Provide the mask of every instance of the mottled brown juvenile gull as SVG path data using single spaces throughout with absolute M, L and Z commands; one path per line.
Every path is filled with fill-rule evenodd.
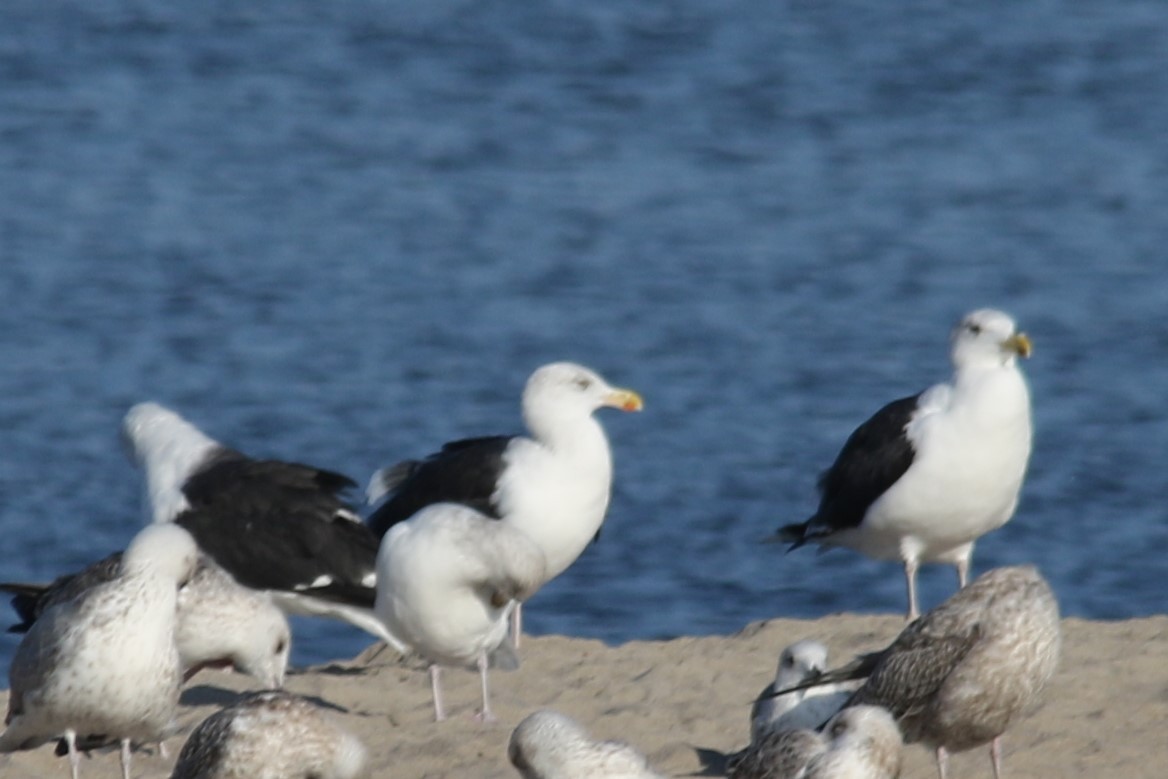
M 331 715 L 305 698 L 280 691 L 264 691 L 253 693 L 209 716 L 193 732 L 181 751 L 171 779 L 356 779 L 367 776 L 367 750 L 358 738 L 339 725 Z
M 203 668 L 228 668 L 253 677 L 265 688 L 277 688 L 283 685 L 291 643 L 290 631 L 286 616 L 274 603 L 268 593 L 243 587 L 206 555 L 200 555 L 194 575 L 179 590 L 177 609 L 176 641 L 186 680 Z M 74 598 L 93 586 L 116 579 L 121 570 L 122 553 L 118 552 L 91 565 L 76 574 L 61 576 L 48 585 L 2 583 L 0 589 L 15 593 L 11 603 L 23 622 L 10 628 L 10 632 L 26 632 L 43 612 L 51 606 Z
M 827 740 L 817 731 L 810 729 L 768 730 L 743 750 L 730 756 L 727 765 L 727 779 L 803 779 L 811 760 L 827 750 Z
M 535 712 L 522 720 L 512 733 L 508 748 L 508 756 L 511 763 L 525 779 L 662 779 L 662 775 L 653 770 L 644 756 L 629 744 L 617 741 L 597 741 L 592 739 L 582 726 L 569 717 L 556 711 L 544 709 Z
M 910 625 L 886 649 L 861 657 L 848 666 L 822 675 L 820 683 L 866 678 L 846 706 L 868 704 L 886 707 L 897 719 L 906 743 L 920 742 L 935 749 L 941 778 L 946 778 L 948 752 L 964 751 L 990 742 L 995 776 L 1001 777 L 1000 738 L 1019 716 L 1037 704 L 1041 691 L 1057 667 L 1061 643 L 1058 603 L 1048 584 L 1032 565 L 991 570 Z
M 178 702 L 181 668 L 174 637 L 178 587 L 193 574 L 198 548 L 187 532 L 174 525 L 155 525 L 142 530 L 126 549 L 117 579 L 90 588 L 76 598 L 51 607 L 38 618 L 18 646 L 9 670 L 10 696 L 6 730 L 0 736 L 0 752 L 29 749 L 63 736 L 67 744 L 72 776 L 76 779 L 80 765 L 75 743 L 78 734 L 103 734 L 120 740 L 123 778 L 130 779 L 130 741 L 160 741 L 171 730 Z
M 435 719 L 445 719 L 440 684 L 440 666 L 479 667 L 482 689 L 481 720 L 492 720 L 487 684 L 489 660 L 504 668 L 516 668 L 518 661 L 506 637 L 508 610 L 534 592 L 544 580 L 544 558 L 539 548 L 523 533 L 507 523 L 495 521 L 466 506 L 442 502 L 423 509 L 407 521 L 394 525 L 383 539 L 378 558 L 376 614 L 414 651 L 429 660 Z
M 530 375 L 522 395 L 522 413 L 530 436 L 510 435 L 482 437 L 451 442 L 423 460 L 402 462 L 376 473 L 367 492 L 372 502 L 384 499 L 367 520 L 370 527 L 380 536 L 427 505 L 444 502 L 464 504 L 525 533 L 535 542 L 547 559 L 544 582 L 561 575 L 599 534 L 610 500 L 613 469 L 612 453 L 603 428 L 593 414 L 603 406 L 638 412 L 643 400 L 634 391 L 613 387 L 594 371 L 574 363 L 559 362 L 542 366 Z M 520 606 L 513 610 L 513 635 L 518 643 Z
M 806 767 L 805 779 L 894 779 L 900 775 L 902 755 L 902 737 L 895 721 L 888 711 L 878 706 L 860 705 L 842 710 L 827 723 L 823 732 L 827 742 L 826 750 L 812 758 Z
M 911 620 L 919 615 L 915 576 L 921 562 L 946 562 L 955 565 L 960 586 L 965 586 L 976 539 L 1006 523 L 1014 513 L 1031 451 L 1032 428 L 1029 390 L 1016 358 L 1030 356 L 1031 343 L 1005 312 L 983 309 L 968 314 L 953 331 L 951 357 L 955 370 L 951 383 L 935 385 L 924 392 L 888 403 L 852 433 L 830 468 L 819 479 L 821 498 L 817 512 L 805 522 L 782 527 L 775 538 L 792 543 L 791 550 L 807 543 L 847 547 L 877 559 L 900 559 L 904 565 Z
M 830 684 L 798 690 L 782 695 L 774 695 L 779 690 L 783 690 L 817 678 L 828 669 L 828 649 L 820 642 L 808 639 L 792 644 L 782 650 L 774 681 L 761 691 L 752 708 L 751 717 L 751 740 L 756 743 L 768 732 L 779 730 L 817 729 L 841 708 L 858 686 L 858 682 Z

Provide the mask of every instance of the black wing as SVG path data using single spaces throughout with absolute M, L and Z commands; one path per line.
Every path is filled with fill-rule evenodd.
M 340 495 L 357 485 L 349 476 L 303 464 L 276 460 L 255 460 L 230 450 L 224 450 L 183 483 L 183 492 L 192 508 L 199 509 L 234 507 L 244 514 L 272 513 L 279 514 L 293 506 L 298 513 L 313 514 L 327 521 L 338 514 L 356 517 L 353 506 Z
M 821 499 L 817 513 L 806 522 L 787 526 L 779 530 L 780 538 L 793 542 L 795 546 L 860 525 L 869 507 L 906 472 L 912 463 L 915 453 L 905 431 L 918 407 L 919 394 L 889 402 L 854 431 L 844 445 L 832 466 L 821 475 L 818 483 Z
M 0 583 L 0 591 L 12 593 L 11 605 L 22 622 L 9 627 L 8 632 L 17 633 L 26 633 L 44 611 L 55 604 L 74 599 L 78 595 L 96 585 L 111 581 L 117 577 L 120 571 L 122 552 L 116 552 L 75 574 L 62 575 L 46 585 L 11 583 Z
M 411 461 L 394 466 L 392 470 L 396 484 L 387 498 L 367 519 L 367 524 L 379 538 L 394 525 L 407 519 L 426 506 L 442 502 L 451 502 L 467 505 L 492 518 L 500 518 L 500 511 L 493 501 L 499 479 L 505 467 L 505 451 L 515 436 L 492 436 L 459 440 L 444 445 L 441 451 L 419 461 Z

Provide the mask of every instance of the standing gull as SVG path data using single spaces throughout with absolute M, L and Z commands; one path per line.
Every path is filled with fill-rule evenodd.
M 343 728 L 324 710 L 303 697 L 280 691 L 263 691 L 251 694 L 209 716 L 194 730 L 180 753 L 171 779 L 356 779 L 369 775 L 367 750 L 358 738 Z
M 1014 512 L 1030 455 L 1032 432 L 1029 392 L 1015 358 L 1030 356 L 1031 343 L 1007 314 L 984 308 L 967 315 L 953 331 L 951 357 L 955 370 L 951 383 L 936 385 L 920 394 L 890 402 L 852 433 L 832 466 L 819 479 L 821 498 L 817 512 L 807 522 L 781 527 L 776 538 L 792 543 L 792 549 L 812 541 L 824 546 L 844 546 L 878 559 L 900 559 L 904 564 L 911 620 L 919 615 L 915 575 L 921 562 L 939 561 L 956 565 L 960 587 L 966 583 L 975 540 L 1007 522 Z
M 512 607 L 532 594 L 545 579 L 544 557 L 538 547 L 523 533 L 502 522 L 493 521 L 470 507 L 442 502 L 425 508 L 406 521 L 393 526 L 383 539 L 378 558 L 376 612 L 394 634 L 429 662 L 436 721 L 446 718 L 440 688 L 440 665 L 475 666 L 480 670 L 482 693 L 481 720 L 493 720 L 488 694 L 488 662 L 493 659 L 500 667 L 516 668 L 517 660 L 506 639 L 506 617 Z
M 170 524 L 144 528 L 126 549 L 117 579 L 90 588 L 74 599 L 50 607 L 34 623 L 17 648 L 9 670 L 10 696 L 6 730 L 0 736 L 0 752 L 29 749 L 64 735 L 73 778 L 78 776 L 79 758 L 75 742 L 78 734 L 102 733 L 120 739 L 123 778 L 130 779 L 130 741 L 159 741 L 172 729 L 179 696 L 180 664 L 174 636 L 178 587 L 193 574 L 198 550 L 187 532 Z
M 837 671 L 828 672 L 811 684 L 866 678 L 846 706 L 868 704 L 886 707 L 897 719 L 907 743 L 921 742 L 935 749 L 941 779 L 946 779 L 947 753 L 967 750 L 990 742 L 995 777 L 1001 777 L 1000 737 L 1020 715 L 1032 707 L 1057 666 L 1061 642 L 1058 604 L 1048 584 L 1033 566 L 994 568 L 910 625 L 886 649 L 864 656 Z
M 186 680 L 203 668 L 224 667 L 251 676 L 266 688 L 282 687 L 291 643 L 290 629 L 285 615 L 273 602 L 269 594 L 243 587 L 206 555 L 200 555 L 193 576 L 179 589 L 175 638 Z M 9 632 L 26 632 L 43 612 L 54 605 L 74 598 L 94 586 L 114 580 L 121 574 L 121 552 L 105 557 L 76 574 L 61 576 L 48 585 L 0 583 L 0 589 L 15 593 L 11 603 L 23 622 L 9 628 Z
M 841 708 L 858 685 L 857 683 L 840 683 L 807 688 L 776 696 L 777 691 L 793 687 L 803 682 L 817 679 L 827 668 L 828 649 L 816 640 L 802 640 L 782 649 L 774 681 L 761 691 L 754 704 L 751 714 L 752 742 L 759 742 L 767 732 L 820 727 Z
M 595 741 L 574 719 L 555 711 L 546 709 L 537 711 L 525 718 L 513 731 L 508 747 L 508 758 L 524 779 L 662 779 L 662 775 L 653 770 L 644 756 L 629 744 L 617 741 Z
M 522 412 L 530 436 L 498 436 L 467 439 L 446 444 L 441 451 L 420 461 L 406 461 L 376 473 L 368 490 L 371 502 L 386 498 L 366 520 L 378 536 L 427 505 L 439 502 L 461 503 L 523 531 L 539 546 L 546 560 L 545 583 L 567 569 L 598 534 L 610 500 L 613 466 L 607 435 L 592 413 L 606 406 L 633 412 L 642 409 L 642 399 L 634 391 L 612 387 L 595 372 L 575 364 L 562 362 L 542 366 L 529 377 L 522 398 Z M 518 641 L 519 607 L 515 608 L 515 636 Z
M 401 649 L 401 645 L 372 614 L 375 592 L 375 568 L 378 540 L 339 495 L 355 483 L 340 474 L 293 462 L 253 459 L 214 441 L 176 413 L 154 402 L 133 405 L 124 419 L 123 432 L 145 474 L 148 512 L 154 522 L 175 522 L 190 531 L 203 551 L 246 587 L 270 591 L 279 606 L 292 613 L 331 617 L 347 621 Z

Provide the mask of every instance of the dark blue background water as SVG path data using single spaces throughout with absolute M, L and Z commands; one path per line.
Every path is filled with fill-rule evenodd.
M 601 541 L 529 604 L 528 628 L 611 640 L 734 631 L 751 620 L 846 610 L 899 612 L 905 603 L 900 568 L 845 552 L 784 554 L 757 539 L 814 509 L 814 482 L 853 427 L 884 402 L 948 377 L 947 329 L 967 309 L 994 304 L 1015 314 L 1037 344 L 1027 368 L 1035 400 L 1037 447 L 1016 520 L 979 543 L 975 569 L 1033 560 L 1052 578 L 1066 614 L 1106 619 L 1165 612 L 1165 473 L 1168 457 L 1168 6 L 1150 2 L 752 2 L 130 3 L 89 1 L 0 5 L 0 521 L 3 579 L 47 579 L 122 546 L 141 525 L 140 480 L 118 446 L 119 419 L 131 403 L 152 398 L 171 405 L 215 437 L 255 455 L 300 459 L 365 478 L 378 466 L 428 452 L 449 438 L 519 429 L 518 394 L 529 371 L 546 360 L 578 359 L 646 396 L 643 415 L 604 414 L 618 463 L 615 495 Z M 331 622 L 299 623 L 298 662 L 353 654 L 365 636 Z M 926 606 L 953 591 L 952 569 L 930 567 L 922 581 Z M 17 642 L 3 637 L 0 661 Z

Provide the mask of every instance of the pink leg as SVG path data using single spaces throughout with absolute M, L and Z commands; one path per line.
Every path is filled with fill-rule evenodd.
M 522 631 L 522 603 L 515 603 L 511 616 L 511 630 L 512 644 L 517 651 L 520 646 L 520 639 Z
M 936 758 L 940 779 L 947 779 L 947 766 L 948 754 L 944 747 L 936 747 Z
M 492 722 L 496 719 L 489 707 L 488 684 L 488 671 L 489 663 L 486 653 L 482 653 L 477 661 L 477 665 L 480 672 L 482 699 L 482 709 L 476 717 L 479 722 Z
M 919 617 L 918 603 L 916 589 L 916 576 L 918 568 L 918 562 L 915 560 L 906 560 L 904 564 L 909 604 L 909 611 L 907 617 L 908 621 L 913 621 Z
M 1002 775 L 1001 758 L 1001 735 L 994 738 L 991 744 L 991 756 L 993 764 L 994 774 L 995 779 L 1001 779 Z
M 435 721 L 443 721 L 446 717 L 442 700 L 440 680 L 440 667 L 436 664 L 432 664 L 429 668 L 430 678 L 431 676 L 432 693 L 435 715 Z
M 129 738 L 123 738 L 121 741 L 121 763 L 123 779 L 131 779 L 130 765 L 131 759 L 131 743 Z

